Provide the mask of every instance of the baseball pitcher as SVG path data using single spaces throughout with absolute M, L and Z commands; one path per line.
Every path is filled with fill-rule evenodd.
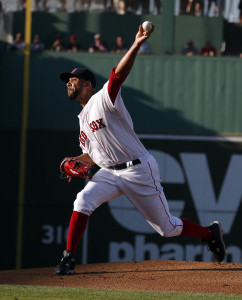
M 80 133 L 79 138 L 82 154 L 77 157 L 66 158 L 61 165 L 61 170 L 70 180 L 72 176 L 90 178 L 84 189 L 78 193 L 74 202 L 74 209 L 71 217 L 66 248 L 63 253 L 63 257 L 55 269 L 55 274 L 60 275 L 73 274 L 75 266 L 75 254 L 80 240 L 85 230 L 89 217 L 95 209 L 103 203 L 111 200 L 124 194 L 147 221 L 161 236 L 166 237 L 184 236 L 200 238 L 202 242 L 206 243 L 217 262 L 222 262 L 225 257 L 225 247 L 222 237 L 223 233 L 221 225 L 216 220 L 205 228 L 185 218 L 177 218 L 170 213 L 167 201 L 163 191 L 157 163 L 138 138 L 133 129 L 133 124 L 130 116 L 124 104 L 121 93 L 121 86 L 131 71 L 140 47 L 154 31 L 154 24 L 149 32 L 140 25 L 133 44 L 114 69 L 112 69 L 109 78 L 100 91 L 95 91 L 96 81 L 95 76 L 89 69 L 77 68 L 70 72 L 61 73 L 60 78 L 66 83 L 69 100 L 77 101 L 83 108 L 79 115 Z M 89 170 L 98 165 L 99 169 L 94 175 Z

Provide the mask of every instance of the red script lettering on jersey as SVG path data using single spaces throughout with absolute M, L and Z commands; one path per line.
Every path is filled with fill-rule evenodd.
M 107 126 L 103 123 L 103 119 L 101 117 L 101 119 L 94 121 L 93 120 L 90 124 L 90 126 L 92 130 L 92 132 L 94 132 L 102 128 L 106 127 Z
M 85 147 L 85 142 L 87 138 L 87 137 L 84 131 L 81 131 L 79 138 L 79 140 L 84 147 Z

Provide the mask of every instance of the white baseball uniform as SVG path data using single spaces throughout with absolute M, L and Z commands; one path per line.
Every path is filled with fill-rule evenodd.
M 124 194 L 157 232 L 163 236 L 178 236 L 182 231 L 183 225 L 182 220 L 170 214 L 166 198 L 163 192 L 157 163 L 153 157 L 147 151 L 134 132 L 131 118 L 123 102 L 121 95 L 121 89 L 118 85 L 118 90 L 114 101 L 111 100 L 108 88 L 109 82 L 116 75 L 112 69 L 109 81 L 105 83 L 102 89 L 97 93 L 92 96 L 79 115 L 80 131 L 80 145 L 84 153 L 88 153 L 94 162 L 101 168 L 87 184 L 83 190 L 78 194 L 74 204 L 74 210 L 89 215 L 98 207 L 103 203 L 111 200 Z M 111 169 L 110 167 L 123 163 L 126 164 L 125 168 L 120 170 Z M 139 159 L 140 163 L 134 165 L 133 161 Z

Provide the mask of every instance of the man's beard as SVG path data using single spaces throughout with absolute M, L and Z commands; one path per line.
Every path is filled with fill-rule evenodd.
M 74 89 L 70 89 L 72 90 L 67 91 L 69 99 L 71 100 L 75 100 L 81 91 L 83 86 L 80 86 Z

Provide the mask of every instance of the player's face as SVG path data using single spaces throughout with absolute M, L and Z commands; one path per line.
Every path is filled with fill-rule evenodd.
M 75 77 L 71 77 L 68 82 L 67 85 L 67 93 L 70 100 L 75 100 L 77 97 L 82 91 L 84 84 L 85 81 L 82 79 Z

